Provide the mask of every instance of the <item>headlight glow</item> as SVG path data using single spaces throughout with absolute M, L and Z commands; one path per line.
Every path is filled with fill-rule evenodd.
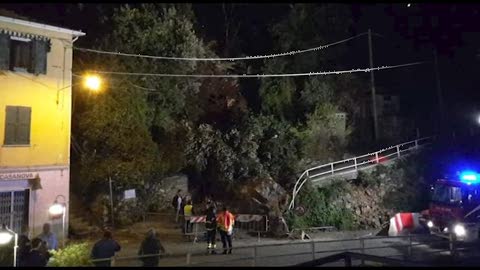
M 459 224 L 455 225 L 454 229 L 454 233 L 458 236 L 465 236 L 466 232 L 465 227 L 463 225 Z
M 431 228 L 434 226 L 434 225 L 432 221 L 428 221 L 427 224 L 428 227 Z

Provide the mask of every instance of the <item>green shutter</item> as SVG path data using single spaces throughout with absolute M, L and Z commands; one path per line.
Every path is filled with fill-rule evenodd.
M 18 115 L 17 136 L 17 144 L 30 144 L 30 137 L 31 115 L 31 108 L 29 107 L 18 107 Z
M 35 73 L 36 67 L 36 49 L 35 51 L 37 41 L 35 40 L 31 40 L 33 41 L 29 42 L 30 50 L 30 61 L 27 70 L 30 73 Z
M 11 106 L 6 106 L 6 114 L 5 129 L 5 133 L 4 144 L 7 145 L 11 145 L 16 143 L 16 139 L 17 119 L 17 107 Z
M 10 36 L 6 34 L 0 34 L 0 70 L 8 70 L 9 68 L 10 54 Z
M 46 74 L 47 60 L 47 54 L 48 46 L 47 41 L 38 40 L 34 40 L 32 43 L 33 56 L 34 64 L 33 62 L 34 69 L 34 73 L 37 74 Z

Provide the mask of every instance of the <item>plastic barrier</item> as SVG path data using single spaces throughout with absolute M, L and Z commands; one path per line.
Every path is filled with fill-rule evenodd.
M 421 227 L 420 222 L 420 214 L 418 213 L 396 213 L 395 216 L 390 219 L 390 225 L 388 233 L 389 236 L 397 236 L 404 235 L 417 229 Z

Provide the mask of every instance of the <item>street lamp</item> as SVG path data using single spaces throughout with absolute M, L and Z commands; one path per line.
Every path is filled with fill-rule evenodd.
M 58 195 L 55 199 L 54 204 L 49 208 L 49 212 L 53 218 L 59 217 L 61 214 L 62 218 L 62 245 L 65 246 L 65 240 L 66 236 L 65 229 L 65 224 L 66 200 L 64 196 L 62 195 Z M 62 203 L 58 202 L 58 201 L 59 196 L 63 198 L 63 202 Z
M 100 90 L 102 82 L 101 78 L 97 75 L 88 75 L 88 74 L 84 76 L 84 87 L 94 92 L 98 92 Z
M 18 234 L 11 230 L 4 224 L 3 224 L 1 229 L 0 232 L 0 245 L 4 245 L 10 243 L 13 237 L 14 239 L 14 250 L 13 267 L 16 267 L 17 265 L 17 258 L 18 238 Z

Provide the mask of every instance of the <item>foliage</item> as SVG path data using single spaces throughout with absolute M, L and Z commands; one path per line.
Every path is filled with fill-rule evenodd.
M 127 88 L 118 86 L 113 89 L 105 89 L 105 92 L 95 97 L 95 102 L 80 118 L 78 123 L 79 129 L 83 131 L 80 135 L 84 142 L 85 153 L 82 157 L 82 164 L 87 169 L 82 171 L 82 178 L 97 182 L 107 181 L 110 176 L 118 183 L 125 182 L 139 182 L 151 172 L 157 164 L 155 160 L 158 155 L 157 149 L 150 136 L 146 115 L 148 111 L 145 98 L 140 91 L 132 91 Z
M 387 174 L 390 176 L 392 172 L 396 172 L 394 171 L 390 168 L 384 165 L 380 164 L 378 164 L 373 171 L 369 172 L 361 171 L 358 172 L 357 181 L 357 183 L 363 186 L 368 187 L 375 187 L 379 186 L 382 181 L 382 179 L 386 178 Z
M 94 266 L 90 261 L 90 247 L 89 243 L 79 243 L 77 244 L 72 244 L 68 245 L 64 248 L 60 249 L 56 251 L 52 251 L 52 257 L 50 258 L 48 266 L 51 267 L 63 267 Z
M 279 118 L 289 120 L 294 120 L 293 116 L 293 104 L 294 100 L 293 98 L 296 88 L 294 81 L 288 77 L 282 78 L 263 78 L 260 87 L 259 92 L 261 99 L 262 112 L 269 115 L 273 115 Z M 264 73 L 271 74 L 281 73 L 285 71 L 286 66 L 286 62 L 282 60 L 269 60 L 264 67 Z
M 333 226 L 339 229 L 349 229 L 353 228 L 354 221 L 352 212 L 346 208 L 332 205 L 331 203 L 338 194 L 341 189 L 342 191 L 342 185 L 336 185 L 334 184 L 327 187 L 321 188 L 314 188 L 310 186 L 305 187 L 300 193 L 298 205 L 305 207 L 306 211 L 304 215 L 298 216 L 291 212 L 287 215 L 287 222 L 290 228 L 303 228 L 325 226 Z
M 75 148 L 80 152 L 80 159 L 72 161 L 80 173 L 74 175 L 73 185 L 93 197 L 107 188 L 107 180 L 111 176 L 116 190 L 131 188 L 137 189 L 144 208 L 136 211 L 145 211 L 151 204 L 149 200 L 155 192 L 153 188 L 163 176 L 181 171 L 196 175 L 193 185 L 210 184 L 226 188 L 251 177 L 270 176 L 285 187 L 289 187 L 301 169 L 299 165 L 304 158 L 319 161 L 337 157 L 345 152 L 349 141 L 349 135 L 356 125 L 358 95 L 362 89 L 361 78 L 349 75 L 261 79 L 258 92 L 261 102 L 260 114 L 253 113 L 240 90 L 254 91 L 233 79 L 213 78 L 206 79 L 146 76 L 112 76 L 105 76 L 108 86 L 97 95 L 78 94 L 72 122 Z M 187 57 L 216 57 L 211 43 L 205 44 L 196 31 L 196 20 L 190 5 L 162 4 L 131 4 L 115 9 L 111 18 L 104 18 L 111 30 L 98 45 L 103 50 L 142 54 Z M 287 17 L 271 28 L 271 35 L 278 45 L 274 49 L 280 51 L 298 50 L 323 44 L 348 36 L 349 10 L 343 5 L 324 5 L 295 4 Z M 77 60 L 75 69 L 98 69 L 130 72 L 190 74 L 223 74 L 242 67 L 227 63 L 207 63 L 196 61 L 166 61 L 128 57 L 102 56 Z M 283 58 L 269 59 L 264 62 L 263 73 L 293 73 L 317 70 L 331 63 L 343 50 L 336 48 L 333 52 L 298 55 Z M 349 121 L 344 132 L 340 132 L 333 114 L 347 111 Z M 337 222 L 333 214 L 312 221 Z M 232 23 L 229 38 L 234 40 L 235 30 Z
M 334 115 L 339 111 L 338 107 L 330 103 L 324 103 L 317 106 L 314 112 L 307 116 L 307 123 L 304 132 L 304 147 L 306 157 L 324 162 L 328 162 L 330 157 L 331 158 L 341 159 L 343 153 L 345 153 L 347 142 L 346 138 L 351 134 L 351 128 L 347 127 L 346 124 L 342 118 L 338 118 Z
M 429 182 L 427 178 L 425 178 L 428 162 L 425 162 L 425 156 L 421 154 L 419 155 L 411 156 L 407 159 L 401 160 L 394 165 L 389 172 L 394 175 L 392 178 L 397 189 L 391 191 L 385 196 L 384 205 L 389 208 L 394 209 L 397 211 L 414 212 L 419 212 L 427 208 L 430 197 L 428 194 L 429 190 Z

